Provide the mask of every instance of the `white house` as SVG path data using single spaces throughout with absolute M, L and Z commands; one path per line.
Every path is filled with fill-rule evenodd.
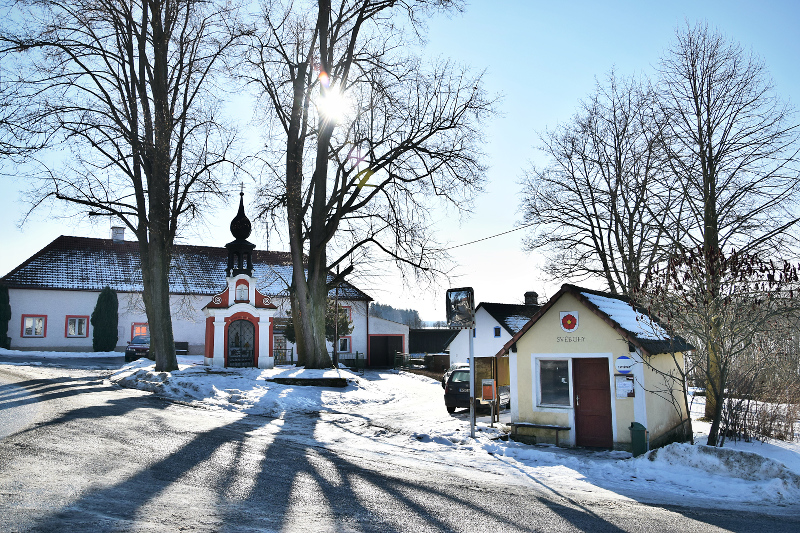
M 473 349 L 476 358 L 483 357 L 493 357 L 524 325 L 539 309 L 537 292 L 525 292 L 525 304 L 509 304 L 482 302 L 476 307 L 475 316 L 475 327 L 473 331 Z M 469 330 L 460 330 L 448 346 L 450 357 L 450 363 L 468 362 L 469 356 Z
M 100 291 L 107 285 L 117 291 L 119 300 L 119 339 L 117 349 L 122 350 L 134 335 L 148 333 L 148 326 L 141 295 L 143 290 L 138 243 L 124 240 L 123 228 L 113 228 L 111 239 L 60 236 L 0 279 L 0 284 L 8 286 L 12 313 L 8 328 L 12 348 L 22 350 L 91 351 L 92 333 L 90 318 Z M 289 307 L 287 288 L 292 276 L 290 253 L 249 249 L 249 270 L 232 273 L 230 269 L 231 249 L 201 246 L 175 245 L 170 272 L 170 287 L 174 337 L 177 342 L 188 342 L 189 354 L 207 354 L 207 339 L 213 338 L 215 350 L 226 343 L 225 330 L 208 332 L 208 322 L 225 321 L 225 313 L 212 300 L 228 290 L 233 295 L 231 313 L 248 312 L 254 317 L 268 308 L 273 308 L 264 319 L 267 324 L 272 317 L 272 339 L 261 352 L 261 356 L 270 351 L 277 361 L 293 352 L 294 347 L 282 334 Z M 400 339 L 401 351 L 407 344 L 407 327 L 404 334 L 368 316 L 369 296 L 346 281 L 339 288 L 339 305 L 346 310 L 354 325 L 353 333 L 340 341 L 340 351 L 346 354 L 357 352 L 367 357 L 369 366 L 382 366 L 389 358 L 385 352 Z M 236 289 L 247 285 L 247 300 L 236 301 Z M 221 360 L 212 350 L 210 359 Z M 264 298 L 269 299 L 269 306 L 263 306 Z M 239 208 L 243 215 L 243 201 Z M 259 358 L 259 366 L 266 364 Z

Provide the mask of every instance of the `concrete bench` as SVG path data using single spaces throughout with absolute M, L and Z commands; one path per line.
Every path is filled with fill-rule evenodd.
M 530 423 L 524 422 L 519 422 L 517 423 L 511 423 L 511 432 L 512 436 L 517 435 L 517 429 L 521 427 L 523 428 L 544 429 L 551 430 L 555 431 L 556 439 L 556 446 L 559 446 L 559 431 L 568 431 L 572 428 L 568 426 L 564 426 L 541 424 Z
M 188 355 L 188 341 L 176 341 L 175 344 L 174 342 L 175 346 L 176 355 Z

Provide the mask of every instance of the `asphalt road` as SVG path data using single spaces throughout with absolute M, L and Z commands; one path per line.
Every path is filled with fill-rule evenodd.
M 488 475 L 465 465 L 414 464 L 374 450 L 315 445 L 309 438 L 320 424 L 335 423 L 321 418 L 300 416 L 283 421 L 194 408 L 137 391 L 118 388 L 103 379 L 108 372 L 0 365 L 0 411 L 9 428 L 0 441 L 0 532 L 47 531 L 221 531 L 230 532 L 277 531 L 369 531 L 382 532 L 421 531 L 564 531 L 621 532 L 800 531 L 800 516 L 648 504 L 624 498 L 611 499 L 592 494 L 562 493 L 534 480 L 512 483 L 497 474 Z

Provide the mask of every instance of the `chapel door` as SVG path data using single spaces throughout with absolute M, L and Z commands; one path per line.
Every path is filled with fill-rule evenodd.
M 573 370 L 575 418 L 576 445 L 580 446 L 612 448 L 613 442 L 610 382 L 607 358 L 574 358 L 572 362 Z
M 251 367 L 255 366 L 255 326 L 249 320 L 237 320 L 230 323 L 228 330 L 228 350 L 227 367 Z

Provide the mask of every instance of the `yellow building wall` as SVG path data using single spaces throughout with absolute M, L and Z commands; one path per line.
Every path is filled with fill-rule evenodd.
M 648 363 L 644 369 L 644 387 L 646 391 L 653 391 L 645 395 L 647 412 L 647 428 L 650 432 L 651 441 L 672 430 L 681 423 L 681 420 L 686 418 L 686 411 L 681 384 L 678 376 L 676 362 L 683 368 L 684 360 L 682 353 L 676 353 L 675 359 L 669 354 L 660 354 L 647 359 Z M 671 389 L 673 401 L 668 400 L 668 393 Z M 657 395 L 656 390 L 662 393 Z
M 534 355 L 551 354 L 555 357 L 606 357 L 610 359 L 609 370 L 614 443 L 622 448 L 629 446 L 631 441 L 630 424 L 635 421 L 634 408 L 635 398 L 616 399 L 614 381 L 616 357 L 631 356 L 628 341 L 608 324 L 578 301 L 573 295 L 566 293 L 516 342 L 516 378 L 512 386 L 512 395 L 516 400 L 516 418 L 511 422 L 526 422 L 539 424 L 571 426 L 568 439 L 564 430 L 560 435 L 560 443 L 571 444 L 575 443 L 574 414 L 573 407 L 538 406 L 538 383 L 534 383 L 536 372 L 534 365 Z M 645 400 L 647 423 L 652 439 L 673 427 L 681 420 L 669 403 L 645 391 Z M 560 312 L 576 312 L 579 316 L 579 324 L 576 332 L 568 333 L 560 328 Z M 554 431 L 527 428 L 518 432 L 535 436 L 538 442 L 555 442 Z M 673 364 L 671 356 L 663 354 L 649 358 L 661 371 Z M 644 389 L 652 390 L 657 374 L 644 366 Z M 636 394 L 643 392 L 640 386 Z

